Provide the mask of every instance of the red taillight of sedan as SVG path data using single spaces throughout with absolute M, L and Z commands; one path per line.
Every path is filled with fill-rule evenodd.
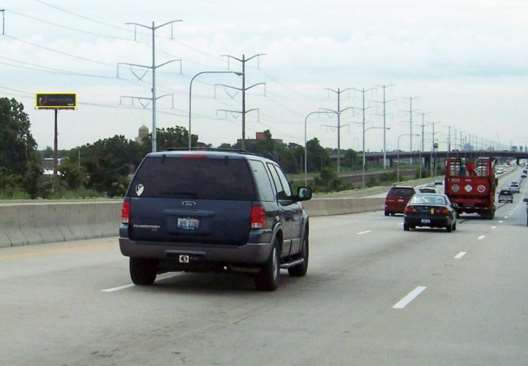
M 449 212 L 447 208 L 437 208 L 439 209 L 435 209 L 435 214 L 441 216 L 448 216 Z

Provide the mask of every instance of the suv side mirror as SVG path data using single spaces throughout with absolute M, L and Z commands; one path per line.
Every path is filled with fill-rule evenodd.
M 311 199 L 312 197 L 312 192 L 311 188 L 307 187 L 299 187 L 297 193 L 296 201 L 306 201 Z

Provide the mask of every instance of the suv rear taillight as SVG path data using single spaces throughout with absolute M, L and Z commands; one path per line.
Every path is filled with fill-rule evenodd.
M 265 211 L 263 207 L 259 205 L 253 205 L 251 209 L 251 229 L 261 229 L 265 228 L 266 224 L 266 215 Z
M 127 199 L 126 198 L 123 202 L 121 210 L 121 223 L 126 224 L 128 224 L 130 220 L 131 209 L 131 205 L 129 200 Z
M 417 212 L 416 208 L 411 206 L 407 206 L 404 211 L 405 214 L 410 214 L 415 213 Z

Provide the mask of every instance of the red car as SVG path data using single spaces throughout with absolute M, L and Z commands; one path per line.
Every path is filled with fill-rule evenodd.
M 393 186 L 389 191 L 385 200 L 385 216 L 393 215 L 397 213 L 404 213 L 404 210 L 407 204 L 416 192 L 413 187 L 405 186 Z

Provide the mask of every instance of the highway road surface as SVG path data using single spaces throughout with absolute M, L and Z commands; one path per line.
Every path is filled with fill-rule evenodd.
M 0 364 L 9 366 L 114 365 L 370 365 L 528 365 L 528 250 L 525 205 L 521 201 L 527 188 L 523 184 L 523 193 L 516 195 L 516 203 L 501 206 L 494 221 L 464 218 L 455 233 L 426 230 L 403 232 L 401 217 L 384 217 L 381 212 L 311 219 L 311 254 L 309 274 L 305 279 L 282 277 L 280 289 L 272 293 L 256 292 L 250 279 L 239 275 L 187 274 L 163 274 L 152 288 L 132 287 L 128 276 L 127 259 L 120 256 L 115 238 L 109 239 L 6 249 L 0 250 Z M 502 184 L 517 177 L 514 172 Z

